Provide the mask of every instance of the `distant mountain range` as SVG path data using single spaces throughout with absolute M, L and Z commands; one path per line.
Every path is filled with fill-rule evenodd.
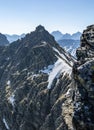
M 54 36 L 56 41 L 62 39 L 63 34 L 59 31 L 53 31 L 51 34 Z
M 20 35 L 15 34 L 11 35 L 7 34 L 4 35 L 6 36 L 8 41 L 10 42 L 8 43 L 11 43 L 15 41 L 24 37 L 25 37 L 25 34 L 24 33 Z
M 72 34 L 72 35 L 68 33 L 64 34 L 63 34 L 59 31 L 53 31 L 51 34 L 54 36 L 56 41 L 64 39 L 71 39 L 76 40 L 80 40 L 81 32 L 77 32 Z M 6 34 L 4 35 L 8 38 L 7 39 L 10 43 L 17 40 L 22 38 L 25 37 L 26 34 L 24 33 L 20 35 L 14 34 L 12 35 Z
M 62 48 L 63 48 L 73 56 L 76 57 L 76 49 L 80 46 L 80 42 L 81 32 L 77 32 L 73 34 L 72 35 L 68 33 L 64 34 L 63 34 L 59 31 L 55 31 L 51 33 L 54 37 L 55 39 L 59 44 Z
M 63 34 L 59 31 L 53 31 L 51 34 L 54 36 L 56 41 L 64 39 L 71 39 L 76 40 L 80 40 L 81 32 L 77 32 L 72 34 L 72 35 L 68 33 L 64 34 Z
M 63 40 L 58 40 L 59 45 L 63 48 L 73 56 L 76 57 L 76 50 L 80 45 L 80 40 L 66 39 L 61 39 Z
M 59 31 L 54 31 L 50 34 L 53 35 L 55 39 L 59 44 L 62 48 L 63 48 L 73 56 L 76 57 L 76 53 L 75 55 L 76 50 L 79 46 L 80 44 L 80 40 L 81 32 L 77 32 L 73 34 L 72 35 L 68 33 L 64 34 L 63 34 Z M 26 34 L 22 33 L 24 34 L 19 35 L 15 34 L 11 35 L 7 34 L 0 34 L 0 45 L 4 45 L 3 46 L 18 40 L 19 39 L 24 38 Z

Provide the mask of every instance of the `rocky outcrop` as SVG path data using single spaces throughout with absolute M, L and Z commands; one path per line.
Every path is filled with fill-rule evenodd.
M 6 37 L 6 36 L 0 33 L 0 46 L 4 46 L 9 44 L 9 42 Z
M 74 109 L 73 122 L 75 129 L 80 130 L 94 130 L 94 119 L 93 121 L 94 115 L 94 25 L 90 25 L 92 26 L 88 26 L 86 30 L 84 30 L 82 35 L 81 38 L 81 47 L 77 49 L 76 53 L 78 61 L 74 64 L 73 69 L 74 84 L 75 88 L 73 98 L 74 105 Z

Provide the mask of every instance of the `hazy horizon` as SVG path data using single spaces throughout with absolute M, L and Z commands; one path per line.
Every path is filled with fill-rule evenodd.
M 35 27 L 41 24 L 42 25 L 50 32 L 58 30 L 63 33 L 68 33 L 72 34 L 79 31 L 82 32 L 86 27 L 87 26 L 93 24 L 94 20 L 94 18 L 92 15 L 94 11 L 94 1 L 92 0 L 78 0 L 80 1 L 72 0 L 45 0 L 47 1 L 41 0 L 7 0 L 0 0 L 0 14 L 1 18 L 0 23 L 0 32 L 4 34 L 16 34 L 18 35 L 24 33 L 29 33 L 34 30 L 35 30 Z

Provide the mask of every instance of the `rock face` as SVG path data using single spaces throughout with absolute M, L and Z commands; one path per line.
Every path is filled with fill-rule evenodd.
M 74 61 L 74 59 L 58 45 L 52 36 L 46 31 L 44 27 L 40 25 L 36 29 L 35 31 L 28 34 L 24 38 L 13 43 L 8 46 L 0 47 L 0 107 L 0 130 L 94 130 L 94 119 L 93 121 L 94 115 L 94 75 L 93 42 L 93 37 L 92 35 L 94 26 L 89 26 L 83 33 L 81 39 L 81 47 L 76 51 L 78 61 Z M 92 33 L 89 35 L 90 31 Z
M 81 47 L 77 49 L 76 53 L 78 60 L 74 65 L 73 69 L 74 85 L 76 88 L 74 92 L 73 101 L 74 99 L 74 110 L 73 123 L 75 127 L 75 129 L 80 130 L 94 130 L 94 119 L 93 121 L 94 115 L 94 25 L 90 25 L 92 26 L 88 26 L 86 30 L 84 30 L 82 35 L 81 38 Z
M 7 40 L 6 36 L 0 33 L 0 46 L 3 46 L 9 44 L 8 40 Z

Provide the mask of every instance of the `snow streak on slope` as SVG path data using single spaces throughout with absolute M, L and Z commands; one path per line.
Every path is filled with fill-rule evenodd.
M 15 95 L 13 94 L 8 98 L 13 107 L 14 107 L 15 101 L 15 97 L 14 99 Z
M 64 55 L 64 54 L 59 52 L 56 48 L 53 47 L 53 49 L 54 51 L 57 52 L 60 57 L 62 58 L 63 60 L 65 60 L 66 62 L 69 63 L 70 65 L 73 66 L 73 62 L 71 60 L 69 56 L 66 52 L 64 52 L 66 54 Z M 66 57 L 68 57 L 66 58 Z M 66 55 L 66 56 L 65 55 Z M 68 59 L 67 59 L 68 58 Z M 69 59 L 70 59 L 70 60 Z
M 72 47 L 74 46 L 66 47 L 67 46 L 63 47 L 66 51 L 70 53 L 73 57 L 76 57 L 76 49 L 79 47 L 74 47 L 76 48 Z
M 4 117 L 3 119 L 3 123 L 4 123 L 7 130 L 9 130 L 9 127 Z
M 71 67 L 67 64 L 60 58 L 58 56 L 58 59 L 54 65 L 53 69 L 52 70 L 49 75 L 48 80 L 48 84 L 47 88 L 50 89 L 54 79 L 59 77 L 62 72 L 68 73 L 70 76 L 71 72 Z
M 54 66 L 55 65 L 50 65 L 46 68 L 45 66 L 44 70 L 40 70 L 40 72 L 47 73 L 49 76 L 49 74 L 52 70 Z
M 66 57 L 55 48 L 53 46 L 53 50 L 59 54 L 59 56 L 61 56 L 65 61 L 66 59 Z
M 69 60 L 70 58 L 68 54 L 65 52 L 64 53 L 66 54 L 61 53 L 55 48 L 53 46 L 53 50 L 57 53 L 56 56 L 58 59 L 55 63 L 54 65 L 48 65 L 50 66 L 43 68 L 45 69 L 38 71 L 44 73 L 45 73 L 49 75 L 48 80 L 48 84 L 47 88 L 50 89 L 51 89 L 51 86 L 55 78 L 58 78 L 62 72 L 63 73 L 66 74 L 66 73 L 70 75 L 72 71 L 72 67 L 70 67 L 74 64 L 73 63 L 71 60 L 69 62 L 67 58 L 68 56 Z

